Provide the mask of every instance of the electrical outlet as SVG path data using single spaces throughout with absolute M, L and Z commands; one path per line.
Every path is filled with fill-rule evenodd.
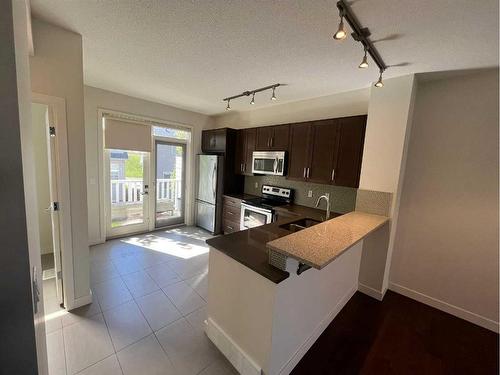
M 314 197 L 313 196 L 313 192 L 314 191 L 310 190 L 309 189 L 307 197 L 308 196 L 310 198 Z
M 255 186 L 254 184 L 256 190 L 257 188 L 258 190 L 258 185 L 259 187 L 258 182 L 255 182 Z

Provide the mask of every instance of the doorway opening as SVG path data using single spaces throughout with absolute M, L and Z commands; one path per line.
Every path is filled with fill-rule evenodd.
M 62 261 L 59 212 L 60 206 L 60 199 L 58 179 L 59 171 L 56 146 L 56 128 L 50 124 L 55 124 L 53 112 L 48 105 L 39 103 L 32 103 L 32 120 L 33 128 L 32 140 L 35 168 L 37 203 L 36 209 L 39 225 L 39 233 L 45 312 L 52 310 L 52 306 L 58 306 L 64 303 L 62 268 Z

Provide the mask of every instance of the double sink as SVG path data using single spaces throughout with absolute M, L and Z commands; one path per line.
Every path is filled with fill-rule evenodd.
M 308 218 L 304 218 L 292 222 L 280 225 L 279 227 L 293 233 L 311 227 L 320 223 L 322 222 L 320 221 Z

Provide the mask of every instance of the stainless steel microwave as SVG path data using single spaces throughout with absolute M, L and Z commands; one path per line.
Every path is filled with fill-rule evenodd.
M 286 151 L 254 151 L 252 159 L 252 173 L 258 174 L 273 175 L 284 176 L 286 172 Z

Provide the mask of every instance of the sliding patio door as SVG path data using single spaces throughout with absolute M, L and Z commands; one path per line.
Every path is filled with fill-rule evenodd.
M 155 219 L 155 227 L 158 228 L 172 225 L 183 224 L 185 221 L 185 199 L 184 195 L 185 189 L 186 161 L 186 144 L 182 142 L 155 140 L 155 207 L 154 211 Z
M 107 149 L 105 153 L 106 154 L 107 206 L 107 237 L 115 237 L 148 230 L 150 222 L 149 217 L 149 152 L 143 152 L 127 150 L 113 149 Z

